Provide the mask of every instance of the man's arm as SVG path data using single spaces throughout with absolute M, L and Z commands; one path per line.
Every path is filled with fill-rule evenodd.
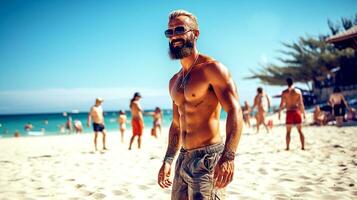
M 94 108 L 91 108 L 88 114 L 87 121 L 87 127 L 90 127 L 91 119 L 92 109 Z
M 251 109 L 253 111 L 256 106 L 257 106 L 258 102 L 257 103 L 258 100 L 257 99 L 258 95 L 256 95 L 254 99 L 253 105 Z
M 285 105 L 285 98 L 284 91 L 281 95 L 281 100 L 278 112 L 278 118 L 280 121 L 281 111 L 284 109 Z
M 266 93 L 266 96 L 268 104 L 268 112 L 270 110 L 271 106 L 270 98 Z
M 168 145 L 164 160 L 164 162 L 171 164 L 178 150 L 181 145 L 180 128 L 179 121 L 179 117 L 177 105 L 176 106 L 174 102 L 173 104 L 173 120 L 170 127 L 169 132 Z
M 214 177 L 216 181 L 216 187 L 223 188 L 229 184 L 233 180 L 234 165 L 234 161 L 235 155 L 237 148 L 241 135 L 243 125 L 242 112 L 241 108 L 238 101 L 238 95 L 236 86 L 228 71 L 226 67 L 219 63 L 215 62 L 207 68 L 207 75 L 218 99 L 223 108 L 227 112 L 226 129 L 226 137 L 225 146 L 221 157 L 219 160 L 214 173 Z
M 299 97 L 300 99 L 299 104 L 300 110 L 302 113 L 305 120 L 306 117 L 305 110 L 304 106 L 302 93 L 300 91 Z
M 178 109 L 174 102 L 173 105 L 173 120 L 170 127 L 169 132 L 169 137 L 167 150 L 161 167 L 158 174 L 158 184 L 163 188 L 168 188 L 173 183 L 168 179 L 170 178 L 171 170 L 171 165 L 178 150 L 181 145 L 180 128 L 179 122 L 179 118 Z

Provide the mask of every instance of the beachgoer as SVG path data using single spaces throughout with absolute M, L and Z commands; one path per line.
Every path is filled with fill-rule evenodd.
M 79 120 L 74 120 L 74 126 L 76 133 L 80 133 L 78 134 L 82 133 L 83 129 L 82 122 Z
M 151 135 L 156 138 L 158 137 L 158 133 L 162 134 L 161 133 L 161 129 L 162 129 L 161 125 L 162 121 L 162 112 L 160 108 L 158 107 L 156 107 L 153 113 L 151 113 L 149 114 L 153 116 L 153 128 L 151 130 Z
M 270 107 L 270 100 L 269 96 L 265 93 L 261 87 L 258 87 L 257 90 L 257 94 L 254 99 L 254 104 L 252 108 L 253 111 L 255 107 L 257 107 L 256 120 L 257 133 L 259 133 L 259 129 L 261 124 L 263 124 L 268 132 L 269 132 L 269 128 L 267 124 L 266 125 L 266 120 L 265 116 L 268 111 L 269 111 Z
M 141 97 L 140 93 L 136 92 L 130 102 L 130 106 L 132 117 L 131 123 L 132 125 L 132 130 L 133 134 L 130 140 L 129 149 L 130 150 L 131 150 L 132 144 L 136 136 L 139 139 L 137 140 L 139 150 L 141 147 L 141 139 L 144 127 L 143 116 L 143 111 L 141 107 L 140 102 Z
M 29 122 L 26 124 L 25 124 L 24 128 L 26 132 L 27 130 L 27 132 L 32 130 L 33 129 L 33 125 Z
M 314 120 L 313 124 L 315 124 L 321 126 L 326 124 L 327 122 L 326 114 L 322 111 L 321 112 L 320 106 L 316 105 L 318 106 L 315 106 L 315 109 L 313 115 L 313 120 Z
M 17 137 L 15 138 L 20 137 L 20 133 L 17 129 L 14 134 L 14 137 Z
M 251 124 L 250 126 L 250 120 L 251 108 L 248 103 L 248 101 L 244 101 L 244 107 L 242 108 L 243 114 L 243 119 L 246 125 L 250 128 Z
M 222 199 L 221 192 L 233 179 L 235 155 L 243 126 L 242 113 L 238 99 L 237 89 L 230 74 L 225 66 L 212 58 L 197 52 L 196 44 L 199 33 L 196 17 L 186 11 L 178 10 L 170 13 L 168 27 L 165 34 L 169 41 L 169 54 L 172 59 L 180 59 L 182 69 L 172 77 L 169 84 L 169 90 L 173 103 L 173 119 L 169 131 L 168 147 L 161 167 L 158 174 L 158 183 L 163 189 L 171 186 L 170 176 L 172 163 L 177 152 L 181 149 L 176 164 L 172 190 L 171 199 Z M 220 120 L 221 106 L 227 112 L 226 131 L 226 140 L 223 144 L 220 134 Z
M 121 143 L 124 143 L 124 135 L 126 128 L 126 124 L 127 118 L 124 111 L 120 110 L 119 112 L 118 121 L 119 126 L 119 130 L 121 134 Z
M 282 92 L 280 105 L 278 115 L 279 121 L 280 119 L 280 114 L 283 109 L 286 108 L 286 150 L 289 150 L 290 140 L 290 136 L 291 130 L 294 125 L 296 125 L 299 133 L 301 145 L 301 149 L 305 151 L 304 144 L 304 136 L 302 130 L 302 124 L 301 126 L 302 120 L 302 114 L 304 119 L 306 118 L 302 94 L 300 90 L 294 87 L 292 78 L 287 78 L 286 80 L 288 87 L 287 89 Z
M 97 151 L 97 141 L 98 133 L 101 132 L 103 137 L 103 141 L 102 139 L 103 145 L 103 150 L 107 150 L 106 143 L 106 131 L 104 122 L 104 118 L 102 106 L 101 106 L 103 101 L 105 101 L 102 98 L 98 97 L 95 101 L 95 105 L 91 107 L 90 111 L 88 115 L 87 126 L 90 127 L 91 119 L 93 119 L 93 129 L 95 134 L 94 139 L 95 150 Z
M 350 108 L 350 110 L 348 114 L 348 120 L 355 121 L 357 121 L 357 112 L 355 108 Z
M 344 117 L 346 113 L 345 109 L 348 108 L 348 110 L 350 110 L 349 106 L 347 102 L 344 97 L 340 88 L 336 87 L 335 89 L 334 87 L 333 93 L 330 95 L 329 102 L 332 107 L 332 111 L 334 116 L 335 116 L 336 124 L 340 128 L 343 124 Z
M 66 129 L 68 134 L 70 134 L 71 133 L 73 128 L 72 123 L 72 117 L 70 116 L 67 117 L 66 125 Z

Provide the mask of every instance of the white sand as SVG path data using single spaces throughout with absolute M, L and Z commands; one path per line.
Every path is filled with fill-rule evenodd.
M 161 161 L 166 149 L 167 128 L 160 139 L 156 140 L 149 136 L 148 130 L 144 133 L 142 150 L 137 150 L 135 142 L 132 151 L 127 150 L 130 134 L 127 130 L 125 144 L 120 144 L 119 133 L 108 133 L 108 143 L 109 151 L 93 153 L 93 135 L 73 135 L 25 138 L 0 139 L 0 199 L 141 199 L 170 199 L 170 189 L 162 189 L 156 184 L 157 173 L 161 165 Z M 236 164 L 234 181 L 227 187 L 228 199 L 325 199 L 357 199 L 357 141 L 356 137 L 357 127 L 303 127 L 306 139 L 306 151 L 300 150 L 300 144 L 297 130 L 293 130 L 291 141 L 291 151 L 285 151 L 285 129 L 282 125 L 274 127 L 273 133 L 267 134 L 263 128 L 258 135 L 251 129 L 245 128 L 240 142 Z M 101 137 L 97 139 L 101 148 Z

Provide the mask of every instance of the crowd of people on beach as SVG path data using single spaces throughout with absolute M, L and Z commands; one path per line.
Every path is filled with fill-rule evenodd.
M 140 93 L 136 92 L 133 97 L 130 101 L 131 120 L 132 134 L 129 144 L 128 150 L 131 150 L 134 140 L 137 139 L 138 149 L 142 148 L 141 147 L 141 142 L 142 136 L 144 129 L 144 122 L 143 115 L 149 115 L 153 117 L 153 126 L 151 130 L 151 135 L 156 138 L 158 137 L 158 134 L 161 134 L 161 129 L 162 117 L 163 117 L 161 109 L 157 106 L 153 112 L 144 112 L 144 111 L 140 104 L 140 101 L 142 97 Z M 98 150 L 97 146 L 97 142 L 98 134 L 102 133 L 103 150 L 107 150 L 106 143 L 106 130 L 104 121 L 104 117 L 102 105 L 104 99 L 99 97 L 95 99 L 95 104 L 91 108 L 88 114 L 87 123 L 87 127 L 91 127 L 91 121 L 94 133 L 94 142 L 95 150 Z M 125 132 L 127 128 L 127 117 L 124 111 L 120 109 L 117 121 L 119 126 L 120 138 L 121 143 L 124 143 L 124 138 Z

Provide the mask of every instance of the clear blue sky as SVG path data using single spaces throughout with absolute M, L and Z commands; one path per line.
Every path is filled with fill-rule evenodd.
M 314 1 L 302 0 L 288 1 L 284 0 L 266 1 L 210 1 L 204 0 L 154 1 L 102 1 L 78 0 L 74 1 L 40 0 L 0 0 L 0 114 L 11 113 L 58 112 L 76 109 L 86 112 L 96 96 L 102 96 L 105 100 L 103 107 L 107 110 L 127 109 L 129 99 L 135 91 L 140 91 L 143 96 L 142 103 L 144 108 L 150 109 L 156 106 L 171 108 L 171 101 L 168 94 L 168 82 L 172 75 L 181 68 L 179 62 L 170 60 L 168 56 L 168 42 L 163 33 L 167 26 L 168 14 L 174 9 L 184 9 L 193 13 L 198 17 L 201 34 L 198 43 L 199 51 L 220 61 L 228 67 L 238 87 L 241 102 L 248 99 L 251 103 L 259 81 L 242 79 L 250 74 L 250 70 L 259 68 L 258 63 L 273 62 L 280 54 L 276 51 L 281 48 L 281 42 L 291 42 L 304 35 L 317 35 L 321 33 L 328 33 L 327 18 L 336 21 L 343 17 L 352 17 L 356 12 L 357 0 L 318 0 Z M 262 86 L 273 96 L 282 88 Z

